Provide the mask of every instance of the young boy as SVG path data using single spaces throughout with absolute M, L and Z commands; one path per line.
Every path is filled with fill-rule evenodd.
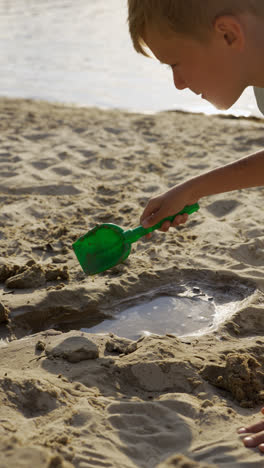
M 136 51 L 148 57 L 148 48 L 159 61 L 171 67 L 174 83 L 177 89 L 182 90 L 188 88 L 220 109 L 227 109 L 232 106 L 248 86 L 253 86 L 259 108 L 264 115 L 264 0 L 128 0 L 128 21 L 130 33 Z M 264 150 L 188 180 L 151 199 L 144 210 L 140 220 L 143 227 L 149 227 L 157 223 L 163 218 L 174 214 L 182 209 L 185 205 L 189 205 L 206 196 L 252 187 L 264 186 Z M 264 420 L 255 425 L 240 429 L 239 433 L 255 433 L 250 437 L 245 437 L 244 444 L 248 447 L 258 447 L 264 453 Z M 172 224 L 167 221 L 163 223 L 161 230 L 165 232 L 171 227 L 186 222 L 188 215 L 176 216 Z

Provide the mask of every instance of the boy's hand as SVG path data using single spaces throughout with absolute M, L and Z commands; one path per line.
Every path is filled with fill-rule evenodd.
M 189 196 L 188 191 L 186 184 L 181 184 L 181 185 L 174 187 L 167 192 L 149 200 L 146 207 L 141 216 L 140 221 L 141 225 L 145 228 L 148 228 L 158 223 L 162 219 L 166 217 L 171 216 L 182 210 L 186 205 L 190 205 L 197 202 Z M 165 221 L 159 230 L 165 233 L 171 227 L 175 227 L 186 222 L 188 218 L 188 214 L 185 214 L 176 216 L 173 222 Z M 145 237 L 149 238 L 152 236 L 149 234 Z
M 255 424 L 249 426 L 243 427 L 238 430 L 238 434 L 242 435 L 243 437 L 243 434 L 247 434 L 247 436 L 243 438 L 243 442 L 245 446 L 249 448 L 253 448 L 258 447 L 258 449 L 262 452 L 264 452 L 264 421 L 263 419 L 261 420 Z M 264 413 L 264 409 L 263 407 L 261 411 L 263 415 Z

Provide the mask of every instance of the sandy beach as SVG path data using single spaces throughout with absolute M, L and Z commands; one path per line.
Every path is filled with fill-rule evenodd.
M 245 449 L 236 429 L 255 421 L 264 402 L 264 233 L 264 188 L 232 192 L 200 200 L 200 211 L 190 216 L 186 224 L 166 233 L 155 232 L 151 241 L 142 240 L 133 245 L 131 254 L 124 263 L 93 277 L 85 277 L 72 249 L 72 243 L 98 223 L 114 223 L 126 229 L 138 226 L 141 213 L 149 198 L 190 177 L 264 148 L 263 120 L 169 112 L 147 115 L 49 104 L 44 102 L 0 98 L 0 295 L 0 403 L 0 467 L 77 468 L 103 467 L 124 468 L 200 468 L 216 467 L 235 468 L 264 467 L 264 459 L 257 449 Z M 135 341 L 112 333 L 94 334 L 81 331 L 115 316 L 117 312 L 145 299 L 165 295 L 210 302 L 218 314 L 206 333 L 199 336 L 175 336 L 173 328 L 165 334 L 144 335 Z

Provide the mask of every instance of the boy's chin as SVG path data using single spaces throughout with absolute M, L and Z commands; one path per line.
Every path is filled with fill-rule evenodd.
M 235 99 L 234 97 L 224 99 L 219 98 L 209 99 L 208 100 L 211 104 L 219 110 L 221 111 L 225 111 L 231 108 L 235 103 L 238 99 L 239 97 L 238 95 Z
M 228 105 L 226 104 L 221 103 L 221 104 L 216 103 L 212 103 L 217 109 L 221 111 L 225 111 L 229 109 L 230 109 L 230 106 L 231 108 L 233 104 Z

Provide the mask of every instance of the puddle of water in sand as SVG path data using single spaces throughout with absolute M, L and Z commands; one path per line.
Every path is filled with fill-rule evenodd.
M 169 286 L 134 297 L 120 303 L 119 308 L 115 310 L 113 318 L 105 320 L 95 326 L 80 328 L 84 331 L 90 333 L 113 333 L 119 336 L 135 340 L 144 335 L 157 334 L 161 335 L 169 333 L 178 336 L 197 336 L 217 330 L 226 319 L 231 319 L 233 314 L 244 305 L 255 291 L 247 285 L 231 282 L 227 285 L 223 284 L 219 285 L 206 283 L 201 288 L 194 284 L 185 286 L 175 294 Z
M 212 326 L 215 313 L 215 306 L 210 302 L 196 298 L 161 296 L 147 302 L 130 307 L 123 311 L 113 320 L 106 320 L 91 328 L 81 330 L 91 333 L 104 333 L 111 332 L 119 336 L 135 340 L 143 335 L 172 333 L 178 336 L 189 334 L 208 327 Z

